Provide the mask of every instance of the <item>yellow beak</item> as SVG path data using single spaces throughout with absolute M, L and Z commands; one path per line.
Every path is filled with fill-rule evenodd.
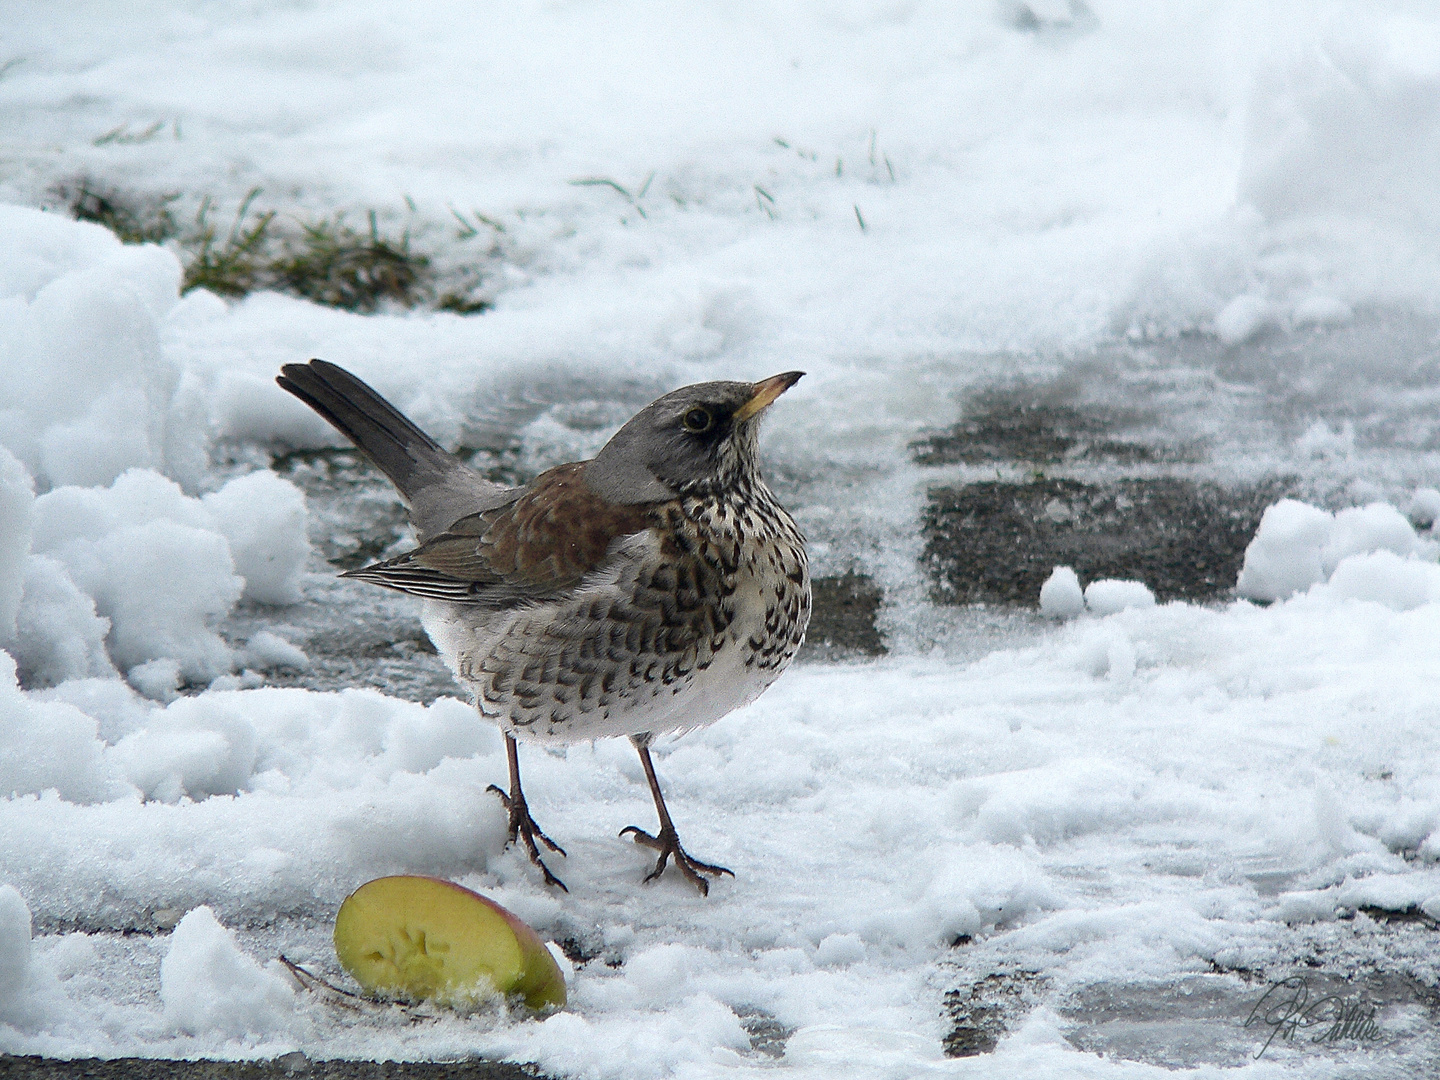
M 770 377 L 754 384 L 752 390 L 752 395 L 734 414 L 735 421 L 745 421 L 758 414 L 803 377 L 804 372 L 793 371 Z

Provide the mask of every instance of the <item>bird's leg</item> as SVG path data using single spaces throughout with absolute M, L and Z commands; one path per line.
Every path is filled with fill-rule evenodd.
M 541 870 L 546 884 L 560 887 L 564 891 L 569 891 L 562 881 L 554 876 L 542 860 L 536 842 L 537 837 L 546 847 L 564 857 L 566 852 L 543 832 L 531 817 L 521 786 L 518 759 L 518 749 L 516 741 L 510 733 L 504 732 L 510 780 L 510 790 L 508 794 L 495 784 L 486 789 L 497 794 L 508 811 L 508 846 L 515 843 L 518 837 L 523 839 L 531 861 Z
M 631 741 L 639 753 L 659 817 L 658 835 L 652 835 L 635 826 L 626 827 L 619 835 L 633 834 L 634 842 L 661 852 L 654 868 L 644 880 L 648 882 L 659 877 L 672 857 L 684 877 L 697 887 L 703 895 L 708 895 L 709 884 L 702 874 L 735 876 L 729 869 L 695 860 L 684 851 L 680 844 L 661 791 L 648 748 L 649 735 L 631 736 Z

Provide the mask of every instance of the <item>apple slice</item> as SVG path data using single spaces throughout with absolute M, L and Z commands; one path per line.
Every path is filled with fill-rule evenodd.
M 522 999 L 526 1006 L 537 1011 L 564 1007 L 567 998 L 564 976 L 538 934 L 514 914 L 485 897 L 447 880 L 420 876 L 392 876 L 373 880 L 359 887 L 342 903 L 335 922 L 334 943 L 340 965 L 368 991 L 410 1000 L 435 999 L 448 1004 L 473 1004 L 495 993 Z

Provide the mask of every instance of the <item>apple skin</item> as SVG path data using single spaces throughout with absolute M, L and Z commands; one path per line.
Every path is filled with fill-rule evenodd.
M 485 996 L 491 989 L 509 998 L 519 997 L 532 1011 L 548 1011 L 564 1007 L 567 999 L 564 975 L 540 937 L 519 917 L 488 898 L 452 882 L 429 876 L 399 875 L 372 880 L 356 889 L 342 904 L 336 918 L 334 939 L 337 956 L 342 966 L 368 991 L 405 998 L 463 1001 Z

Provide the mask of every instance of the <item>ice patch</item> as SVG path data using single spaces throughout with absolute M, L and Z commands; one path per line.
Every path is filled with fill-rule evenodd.
M 31 935 L 32 920 L 30 911 L 20 893 L 12 885 L 0 884 L 0 1020 L 8 1019 L 12 1009 L 20 1000 L 26 986 L 32 944 Z
M 12 644 L 17 632 L 16 622 L 24 589 L 25 561 L 29 552 L 35 512 L 33 483 L 25 467 L 4 447 L 0 445 L 0 648 Z
M 798 1029 L 786 1042 L 784 1059 L 786 1064 L 808 1075 L 858 1080 L 862 1077 L 902 1078 L 945 1075 L 951 1071 L 939 1048 L 938 1041 L 917 1032 L 863 1025 L 818 1024 Z
M 221 925 L 209 907 L 202 905 L 188 912 L 174 929 L 169 950 L 160 965 L 160 993 L 166 1021 L 175 1028 L 193 1035 L 218 1035 L 225 1038 L 271 1035 L 287 1030 L 294 1017 L 294 990 L 274 971 L 264 969 L 240 949 L 232 934 Z

